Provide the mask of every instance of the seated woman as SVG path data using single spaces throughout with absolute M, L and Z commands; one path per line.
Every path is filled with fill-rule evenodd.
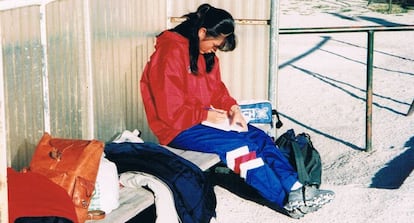
M 303 216 L 306 212 L 316 210 L 332 199 L 335 194 L 331 191 L 323 190 L 307 185 L 303 185 L 299 182 L 297 173 L 287 160 L 280 152 L 270 137 L 264 132 L 246 123 L 241 113 L 237 102 L 229 93 L 221 78 L 218 58 L 215 54 L 216 50 L 231 51 L 236 47 L 235 25 L 234 20 L 230 14 L 224 10 L 213 7 L 207 4 L 202 4 L 195 12 L 185 15 L 186 20 L 172 29 L 164 31 L 158 36 L 154 52 L 145 68 L 140 83 L 142 95 L 149 126 L 161 144 L 167 145 L 177 148 L 218 154 L 222 162 L 232 169 L 236 171 L 267 200 L 286 210 L 290 216 L 297 218 Z M 228 120 L 233 124 L 239 125 L 243 131 L 224 131 L 201 124 L 204 120 L 215 124 Z

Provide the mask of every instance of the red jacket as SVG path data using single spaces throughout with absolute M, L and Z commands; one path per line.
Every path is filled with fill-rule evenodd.
M 236 100 L 230 96 L 228 91 L 221 79 L 219 64 L 219 60 L 215 56 L 215 65 L 210 73 L 206 73 L 206 68 L 204 58 L 200 53 L 198 64 L 199 73 L 195 75 L 190 72 L 189 45 L 189 40 L 179 34 L 167 30 L 158 37 L 154 52 L 144 70 L 140 83 L 141 91 L 148 122 L 151 129 L 158 139 L 161 144 L 167 144 L 173 140 L 180 132 L 204 121 L 207 117 L 207 108 L 211 106 L 228 111 L 232 105 L 237 104 Z
M 78 223 L 75 207 L 71 199 L 66 191 L 58 185 L 54 183 L 44 176 L 34 172 L 20 173 L 11 168 L 7 168 L 8 197 L 9 219 L 9 223 L 14 223 L 17 218 L 24 217 L 46 217 L 53 216 L 62 217 L 72 221 L 73 222 Z

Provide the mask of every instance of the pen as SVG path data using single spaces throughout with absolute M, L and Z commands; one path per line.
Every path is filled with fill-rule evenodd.
M 214 111 L 221 114 L 225 114 L 225 112 L 220 110 L 218 110 L 212 107 L 206 107 L 206 110 L 213 111 Z

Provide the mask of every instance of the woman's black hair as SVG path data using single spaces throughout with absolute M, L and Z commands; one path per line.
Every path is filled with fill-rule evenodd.
M 231 51 L 235 49 L 236 45 L 236 38 L 234 32 L 235 25 L 234 20 L 230 13 L 224 10 L 216 8 L 208 4 L 203 4 L 198 7 L 197 12 L 190 13 L 184 16 L 186 20 L 171 30 L 180 34 L 187 38 L 189 41 L 190 67 L 193 74 L 198 74 L 198 68 L 197 63 L 199 54 L 199 40 L 198 33 L 199 29 L 203 27 L 207 29 L 206 34 L 209 37 L 218 37 L 222 35 L 226 36 L 223 44 L 218 49 L 222 51 Z M 205 57 L 207 73 L 211 71 L 214 65 L 214 53 L 202 54 Z

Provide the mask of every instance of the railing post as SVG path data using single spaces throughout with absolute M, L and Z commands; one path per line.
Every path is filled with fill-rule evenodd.
M 373 63 L 374 41 L 374 30 L 369 30 L 368 32 L 367 53 L 367 67 L 366 88 L 366 146 L 365 151 L 368 152 L 372 150 L 372 115 L 373 93 Z
M 278 19 L 279 7 L 279 1 L 275 0 L 271 0 L 270 19 L 270 29 L 269 56 L 268 85 L 268 98 L 271 102 L 275 109 L 277 109 L 277 96 L 278 88 L 277 90 L 278 68 L 278 31 L 279 23 Z M 276 128 L 274 128 L 272 133 L 276 138 Z

